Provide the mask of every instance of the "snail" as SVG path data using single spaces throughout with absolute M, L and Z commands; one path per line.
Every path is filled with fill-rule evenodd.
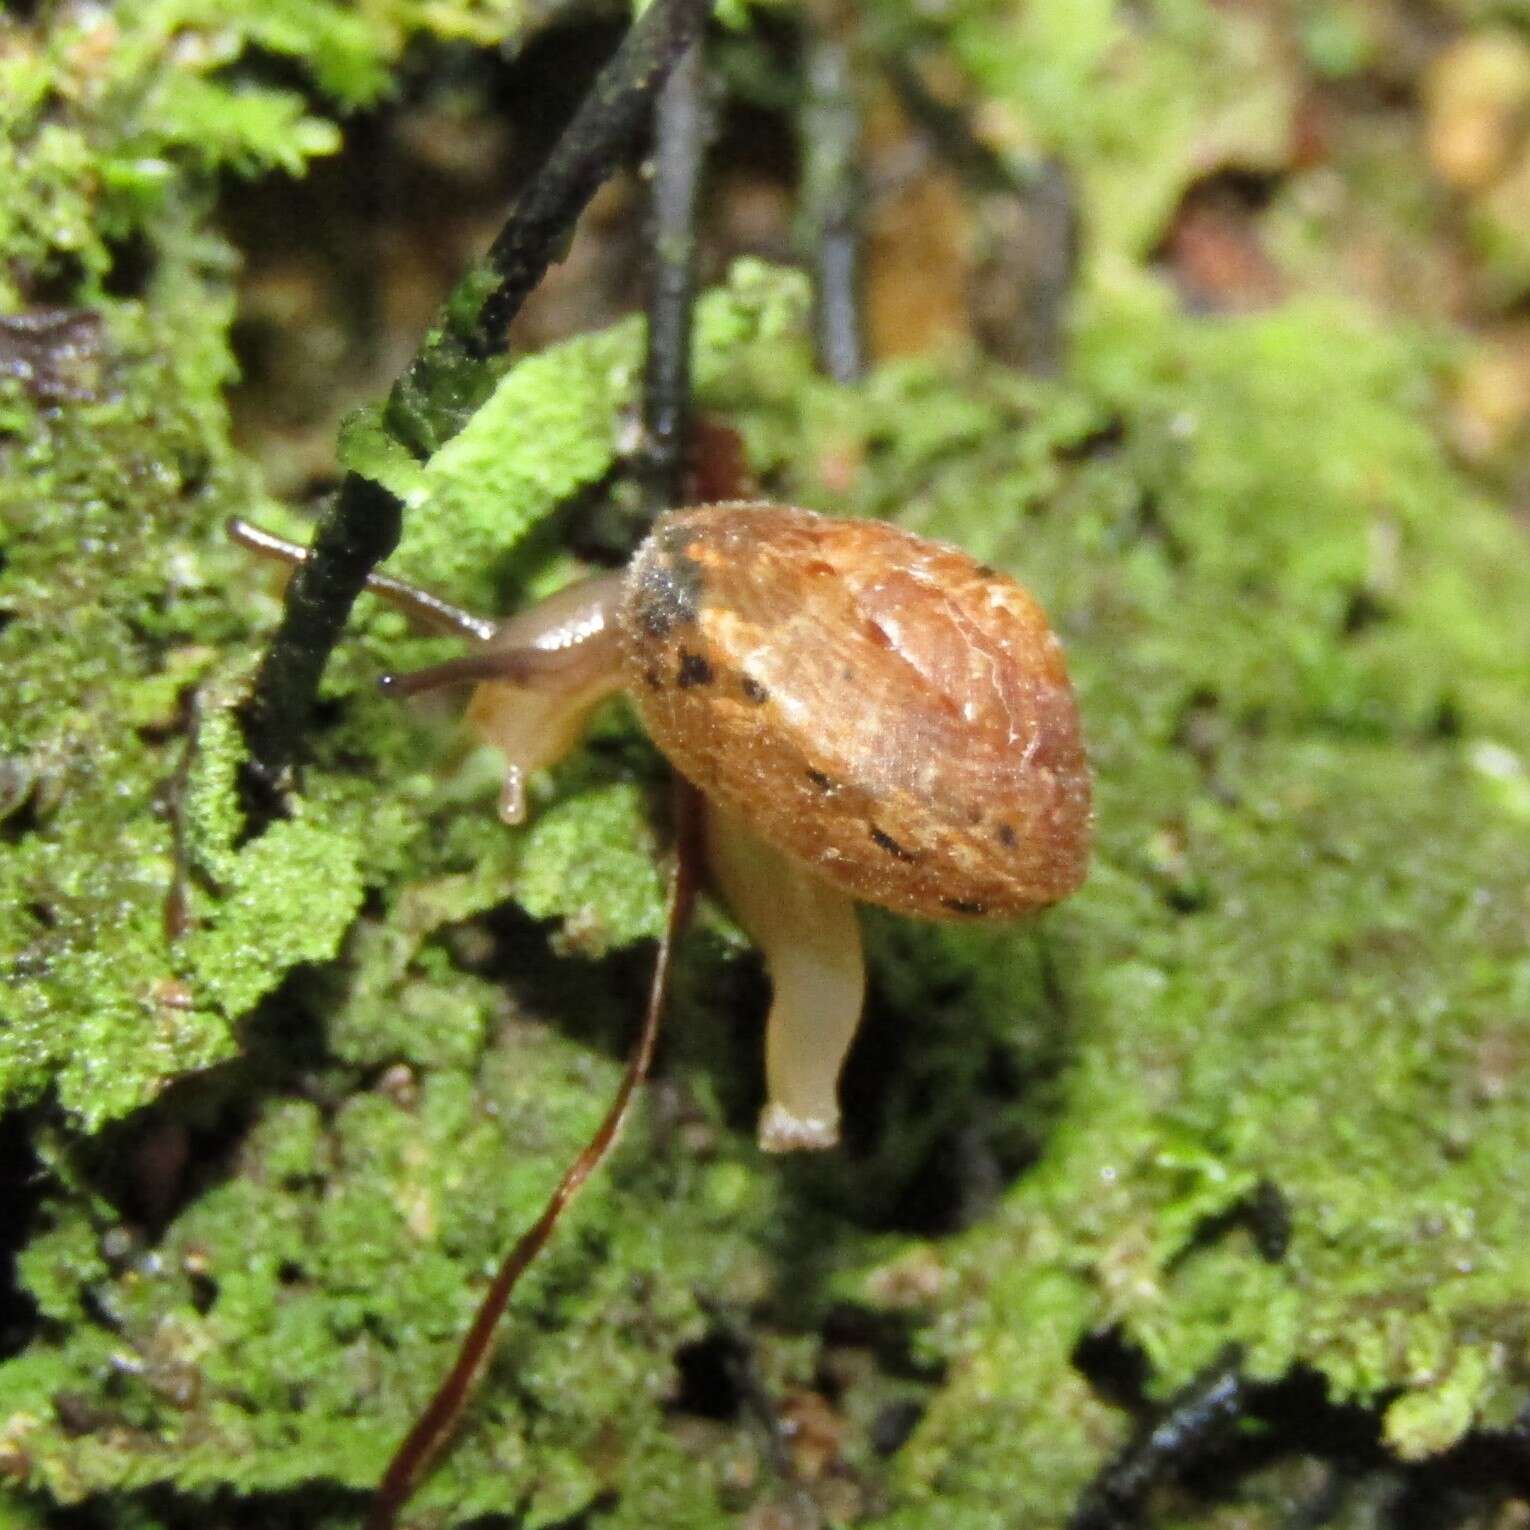
M 622 690 L 683 783 L 666 922 L 641 1031 L 618 1092 L 593 1138 L 567 1168 L 538 1220 L 517 1240 L 486 1290 L 451 1368 L 391 1458 L 368 1515 L 367 1530 L 388 1530 L 464 1410 L 512 1291 L 579 1188 L 613 1143 L 651 1059 L 674 946 L 691 903 L 698 860 L 763 955 L 773 992 L 766 1028 L 766 1100 L 758 1140 L 766 1152 L 830 1148 L 839 1138 L 838 1078 L 861 1015 L 865 982 L 856 900 L 931 919 L 1011 918 L 1072 893 L 1087 871 L 1091 790 L 1076 706 L 1059 645 L 1035 600 L 1015 582 L 952 548 L 880 522 L 841 520 L 782 505 L 727 500 L 660 515 L 623 573 L 591 576 L 498 624 L 385 574 L 371 574 L 367 586 L 424 624 L 472 642 L 469 655 L 380 682 L 400 696 L 473 681 L 467 721 L 505 760 L 499 815 L 510 824 L 524 820 L 528 777 L 570 751 L 597 705 Z M 305 548 L 234 520 L 229 531 L 244 546 L 294 565 L 306 558 Z
M 678 509 L 659 517 L 624 572 L 592 576 L 497 624 L 383 574 L 368 585 L 426 625 L 470 640 L 472 654 L 381 682 L 398 696 L 474 681 L 468 724 L 506 760 L 499 814 L 509 824 L 525 818 L 527 779 L 571 750 L 598 704 L 624 690 L 656 746 L 704 798 L 703 858 L 718 892 L 762 954 L 773 992 L 766 1028 L 766 1102 L 759 1124 L 759 1146 L 770 1152 L 833 1147 L 839 1136 L 838 1078 L 860 1018 L 866 982 L 855 901 L 931 920 L 1010 919 L 1067 897 L 1085 878 L 1090 830 L 1090 779 L 1074 697 L 1059 644 L 1036 601 L 1017 583 L 956 549 L 879 521 L 843 520 L 788 506 L 741 501 Z M 295 564 L 304 548 L 236 521 L 230 530 L 244 546 Z

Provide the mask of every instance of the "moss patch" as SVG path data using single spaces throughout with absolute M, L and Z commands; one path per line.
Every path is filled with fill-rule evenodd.
M 1108 62 L 1164 120 L 1143 140 L 1168 156 L 1093 264 L 1067 375 L 1045 384 L 962 354 L 883 367 L 852 391 L 812 379 L 800 278 L 747 263 L 705 302 L 696 363 L 703 403 L 738 424 L 769 494 L 947 536 L 1033 586 L 1066 639 L 1098 778 L 1098 854 L 1082 894 L 1021 930 L 939 930 L 868 918 L 875 994 L 850 1081 L 850 1144 L 823 1163 L 775 1162 L 755 1153 L 759 987 L 714 923 L 689 942 L 661 1074 L 618 1152 L 520 1293 L 483 1393 L 419 1505 L 450 1525 L 513 1509 L 527 1524 L 718 1525 L 790 1498 L 755 1412 L 834 1395 L 836 1466 L 813 1486 L 847 1523 L 1059 1526 L 1130 1424 L 1074 1363 L 1081 1339 L 1113 1330 L 1162 1398 L 1234 1342 L 1257 1379 L 1304 1373 L 1373 1414 L 1398 1458 L 1422 1460 L 1519 1412 L 1525 1392 L 1530 1048 L 1530 586 L 1522 535 L 1437 441 L 1439 343 L 1349 302 L 1304 297 L 1244 318 L 1188 317 L 1130 257 L 1147 248 L 1204 135 L 1267 132 L 1213 66 L 1246 32 L 1192 3 L 1160 6 L 1150 48 L 1106 5 L 1061 29 L 1028 7 L 1030 73 L 993 93 L 1054 124 L 1042 90 L 1093 90 Z M 226 440 L 227 253 L 200 222 L 197 157 L 153 110 L 161 8 L 106 53 L 117 94 L 64 89 L 79 58 L 25 49 L 7 151 L 30 156 L 5 245 L 32 278 L 76 239 L 75 299 L 101 317 L 79 400 L 41 403 L 13 381 L 0 396 L 0 734 L 4 740 L 0 870 L 0 1099 L 32 1111 L 47 1182 L 17 1273 L 39 1319 L 0 1370 L 0 1515 L 41 1526 L 81 1502 L 123 1524 L 185 1524 L 230 1492 L 310 1523 L 352 1524 L 393 1443 L 429 1392 L 488 1270 L 605 1107 L 646 976 L 663 845 L 656 763 L 618 709 L 541 794 L 525 831 L 497 824 L 491 763 L 458 747 L 450 718 L 379 698 L 373 676 L 446 653 L 367 601 L 332 666 L 292 816 L 246 840 L 231 714 L 276 607 L 270 580 L 221 537 L 227 513 L 278 520 Z M 552 518 L 615 465 L 642 339 L 630 323 L 556 347 L 511 369 L 474 425 L 419 473 L 401 567 L 477 605 L 562 576 Z M 302 56 L 338 100 L 364 100 L 394 35 L 316 2 L 233 38 Z M 1098 112 L 1065 128 L 1102 222 L 1137 161 Z M 80 155 L 131 166 L 151 139 L 173 172 L 166 192 L 74 178 Z M 147 237 L 155 257 L 141 294 L 108 292 L 114 227 Z M 951 37 L 980 80 L 999 58 L 970 5 Z M 189 872 L 185 936 L 164 929 L 178 822 Z M 249 117 L 215 152 L 237 163 L 276 130 Z M 431 17 L 470 32 L 490 11 L 465 5 Z M 226 68 L 195 88 L 258 90 Z

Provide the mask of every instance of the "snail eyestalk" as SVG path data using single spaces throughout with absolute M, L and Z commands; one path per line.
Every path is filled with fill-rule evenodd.
M 675 815 L 676 837 L 665 921 L 642 1025 L 616 1095 L 595 1134 L 568 1167 L 536 1222 L 520 1237 L 498 1269 L 463 1340 L 452 1368 L 393 1456 L 372 1503 L 365 1530 L 393 1530 L 399 1512 L 455 1428 L 492 1353 L 495 1332 L 518 1281 L 549 1240 L 565 1209 L 617 1140 L 637 1090 L 651 1064 L 668 989 L 674 953 L 694 903 L 700 860 L 700 803 L 696 792 L 677 777 Z
M 363 589 L 388 601 L 429 631 L 487 643 L 495 635 L 496 624 L 447 601 L 429 591 L 385 573 L 374 571 L 366 576 Z M 295 568 L 302 566 L 311 555 L 308 548 L 235 517 L 226 522 L 230 539 L 248 550 Z
M 490 650 L 460 657 L 412 671 L 382 674 L 378 679 L 378 686 L 384 693 L 395 696 L 411 696 L 466 683 L 494 683 L 523 688 L 539 688 L 583 669 L 582 656 L 572 649 L 552 650 L 527 648 L 508 650 Z

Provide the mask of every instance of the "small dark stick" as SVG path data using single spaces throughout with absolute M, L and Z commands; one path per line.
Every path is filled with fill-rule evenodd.
M 401 530 L 402 503 L 383 486 L 352 473 L 347 474 L 319 525 L 310 550 L 287 589 L 282 617 L 259 666 L 243 715 L 252 775 L 270 792 L 284 789 L 327 659 L 370 572 L 395 549 Z
M 838 382 L 854 382 L 864 373 L 865 361 L 861 314 L 862 284 L 861 185 L 859 167 L 861 117 L 854 90 L 849 46 L 826 29 L 808 42 L 807 97 L 800 119 L 804 218 L 815 267 L 816 331 L 819 363 L 826 375 Z
M 1164 1477 L 1191 1464 L 1224 1439 L 1248 1409 L 1252 1387 L 1242 1370 L 1242 1355 L 1236 1346 L 1229 1346 L 1215 1362 L 1175 1395 L 1161 1416 L 1114 1458 L 1086 1489 L 1069 1522 L 1069 1530 L 1111 1530 L 1134 1522 L 1135 1512 L 1147 1490 Z
M 933 95 L 916 69 L 900 54 L 883 56 L 881 63 L 904 111 L 940 154 L 973 190 L 980 192 L 1014 192 L 1024 187 L 1010 166 L 992 148 L 978 139 L 961 111 Z
M 461 388 L 464 364 L 475 362 L 491 381 L 492 369 L 481 365 L 507 350 L 509 325 L 550 264 L 561 257 L 570 230 L 596 190 L 640 141 L 658 95 L 671 71 L 700 36 L 710 9 L 710 0 L 655 0 L 635 23 L 528 184 L 486 256 L 459 281 L 430 337 L 390 392 L 385 418 L 390 431 L 419 456 L 427 456 L 460 428 L 482 399 Z
M 488 254 L 457 284 L 416 355 L 389 393 L 384 416 L 387 429 L 416 456 L 425 458 L 459 431 L 489 392 L 497 374 L 494 359 L 506 349 L 509 323 L 549 265 L 558 257 L 580 213 L 635 140 L 669 71 L 699 35 L 710 7 L 707 0 L 656 0 L 633 26 L 514 208 Z M 402 503 L 384 487 L 349 472 L 318 527 L 311 549 L 288 588 L 283 616 L 260 665 L 243 715 L 253 777 L 270 791 L 284 789 L 327 659 L 370 572 L 394 550 L 401 532 Z
M 614 1100 L 593 1137 L 569 1166 L 537 1221 L 523 1234 L 502 1263 L 479 1306 L 448 1375 L 393 1456 L 367 1516 L 366 1530 L 393 1530 L 398 1513 L 458 1422 L 490 1357 L 495 1329 L 521 1276 L 545 1246 L 565 1208 L 616 1141 L 638 1086 L 646 1076 L 653 1056 L 675 950 L 694 901 L 701 858 L 701 802 L 694 788 L 676 776 L 675 845 L 665 923 L 640 1032 Z
M 686 443 L 690 436 L 690 359 L 697 237 L 696 228 L 702 167 L 709 130 L 704 39 L 698 39 L 683 55 L 660 94 L 656 109 L 649 226 L 652 252 L 647 304 L 648 331 L 643 394 L 643 444 L 638 469 L 648 518 L 681 502 Z

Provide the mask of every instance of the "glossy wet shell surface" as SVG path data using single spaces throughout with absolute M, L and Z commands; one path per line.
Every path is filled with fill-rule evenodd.
M 686 777 L 739 814 L 760 837 L 815 867 L 827 880 L 857 898 L 927 918 L 1008 917 L 1063 898 L 1082 882 L 1089 852 L 1090 786 L 1077 712 L 1060 648 L 1036 602 L 1019 585 L 953 549 L 879 522 L 838 520 L 782 506 L 738 504 L 684 510 L 662 517 L 627 571 L 618 618 L 627 684 L 654 741 Z

